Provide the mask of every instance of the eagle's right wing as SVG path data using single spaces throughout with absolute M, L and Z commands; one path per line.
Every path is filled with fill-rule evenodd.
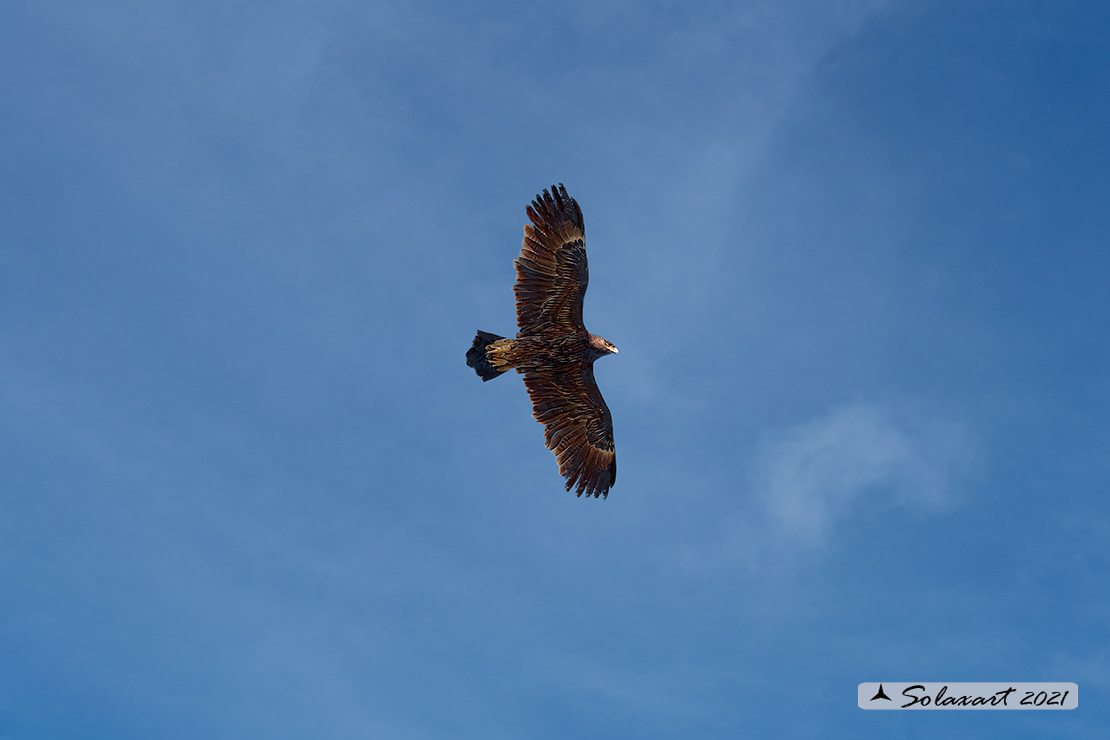
M 515 261 L 517 280 L 514 287 L 519 331 L 524 335 L 549 335 L 586 334 L 582 315 L 584 295 L 588 284 L 588 270 L 584 239 L 584 226 L 581 209 L 561 184 L 537 197 L 526 210 L 532 223 L 525 225 L 521 254 Z
M 533 404 L 535 418 L 545 425 L 545 443 L 557 457 L 561 473 L 566 479 L 566 490 L 576 486 L 576 495 L 606 496 L 616 479 L 616 459 L 611 415 L 594 379 L 592 364 L 584 363 L 573 372 L 554 373 L 545 371 L 524 373 L 524 381 Z

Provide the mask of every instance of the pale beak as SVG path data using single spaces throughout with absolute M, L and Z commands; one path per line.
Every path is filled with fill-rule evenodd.
M 612 347 L 612 352 L 613 354 L 617 354 L 619 352 L 617 348 L 616 347 Z

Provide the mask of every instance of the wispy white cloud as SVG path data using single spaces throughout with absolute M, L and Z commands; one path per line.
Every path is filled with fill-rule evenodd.
M 758 446 L 751 470 L 752 486 L 777 532 L 809 546 L 824 543 L 837 522 L 863 505 L 895 503 L 904 507 L 934 509 L 954 500 L 954 482 L 962 476 L 970 459 L 968 430 L 961 424 L 947 421 L 900 418 L 878 404 L 858 403 L 841 407 L 802 424 L 766 434 Z

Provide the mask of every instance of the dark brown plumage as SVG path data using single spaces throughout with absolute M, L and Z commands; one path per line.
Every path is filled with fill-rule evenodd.
M 545 442 L 556 456 L 568 491 L 574 486 L 577 495 L 606 497 L 617 476 L 611 415 L 594 380 L 593 363 L 598 357 L 618 351 L 611 343 L 586 331 L 582 318 L 583 300 L 589 280 L 581 209 L 561 184 L 538 196 L 526 210 L 532 223 L 525 225 L 521 254 L 515 261 L 517 276 L 515 287 L 518 333 L 512 340 L 479 330 L 467 355 L 467 362 L 485 382 L 512 368 L 523 374 L 537 420 L 545 425 Z

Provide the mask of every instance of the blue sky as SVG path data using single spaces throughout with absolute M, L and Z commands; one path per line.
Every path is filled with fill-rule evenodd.
M 0 738 L 917 738 L 1100 738 L 1110 724 L 1110 349 L 1106 337 L 1110 226 L 1110 11 L 1095 3 L 976 2 L 518 3 L 148 2 L 6 3 L 0 11 L 0 695 Z M 512 278 L 527 201 L 559 181 L 584 207 L 591 271 L 586 325 L 621 348 L 595 370 L 614 418 L 621 478 L 606 502 L 566 495 L 518 376 L 483 384 L 463 362 L 474 331 L 513 332 Z M 1081 708 L 1070 712 L 863 712 L 855 706 L 856 684 L 873 680 L 1078 682 Z

